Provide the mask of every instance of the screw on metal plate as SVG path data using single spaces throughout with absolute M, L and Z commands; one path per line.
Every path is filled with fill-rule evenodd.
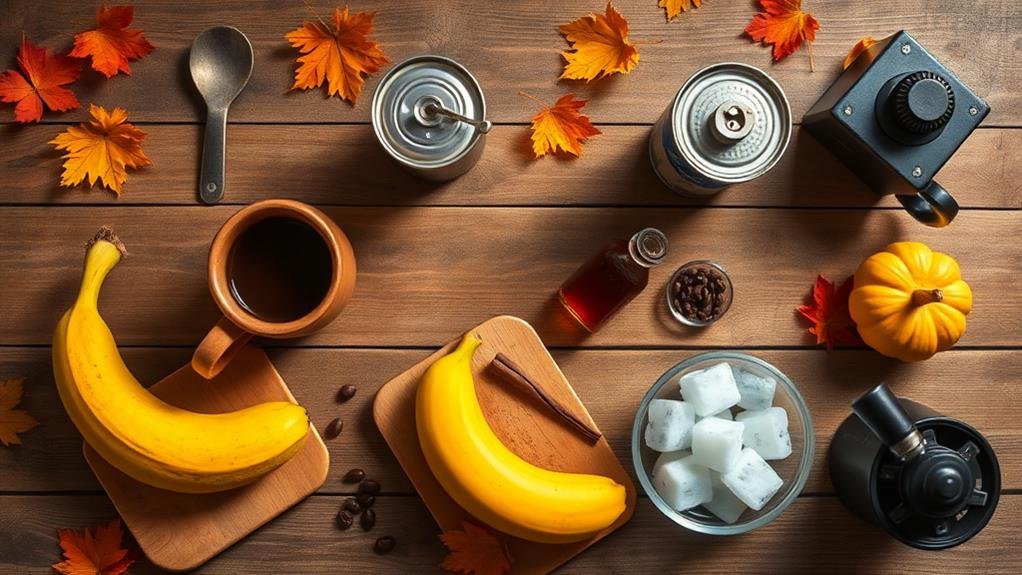
M 912 171 L 912 175 L 915 177 L 919 177 L 922 176 L 923 171 L 921 167 L 916 165 Z
M 842 110 L 843 114 L 847 116 L 851 116 L 854 112 L 854 108 L 850 105 L 846 105 Z
M 446 117 L 461 122 L 468 124 L 476 128 L 480 132 L 484 134 L 488 133 L 492 127 L 492 123 L 488 120 L 476 120 L 455 112 L 444 107 L 441 102 L 437 99 L 430 97 L 423 104 L 421 108 L 422 115 L 426 118 L 436 118 L 440 116 Z
M 979 111 L 978 107 L 974 106 L 970 106 L 968 110 L 969 114 L 973 116 L 977 115 Z
M 903 44 L 901 47 L 901 52 L 905 55 L 906 55 L 910 54 L 912 50 L 911 45 L 907 44 Z

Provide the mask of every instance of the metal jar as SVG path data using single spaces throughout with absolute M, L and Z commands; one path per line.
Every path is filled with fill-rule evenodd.
M 451 180 L 468 171 L 481 156 L 491 123 L 485 119 L 485 102 L 480 86 L 468 70 L 451 59 L 433 55 L 424 55 L 410 58 L 398 64 L 386 74 L 374 93 L 371 114 L 374 131 L 382 147 L 397 163 L 418 177 L 438 181 Z
M 782 88 L 761 69 L 739 63 L 721 63 L 704 68 L 689 78 L 681 88 L 672 102 L 654 126 L 649 139 L 650 155 L 654 170 L 666 185 L 680 195 L 709 196 L 731 185 L 752 180 L 765 173 L 774 166 L 786 150 L 792 132 L 790 107 Z

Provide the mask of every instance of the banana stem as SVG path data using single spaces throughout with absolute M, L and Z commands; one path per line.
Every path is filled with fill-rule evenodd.
M 100 288 L 106 276 L 127 252 L 124 245 L 108 226 L 103 226 L 86 245 L 86 257 L 80 289 L 75 305 L 84 305 L 93 308 L 97 307 Z
M 915 306 L 923 306 L 932 303 L 937 303 L 943 301 L 943 291 L 940 289 L 924 290 L 926 289 L 915 289 L 912 294 L 912 301 Z

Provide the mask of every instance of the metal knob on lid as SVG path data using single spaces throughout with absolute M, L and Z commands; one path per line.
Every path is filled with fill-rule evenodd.
M 472 167 L 482 152 L 485 135 L 492 125 L 485 117 L 485 103 L 481 89 L 469 71 L 455 61 L 441 56 L 415 56 L 398 64 L 385 75 L 373 96 L 372 121 L 375 133 L 383 148 L 401 165 L 416 175 L 432 180 L 448 180 L 460 175 Z

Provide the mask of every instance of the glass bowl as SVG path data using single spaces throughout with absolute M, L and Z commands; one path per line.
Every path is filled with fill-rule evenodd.
M 690 327 L 705 327 L 711 325 L 723 317 L 729 309 L 733 300 L 733 285 L 729 276 L 721 264 L 708 260 L 694 260 L 680 266 L 671 276 L 665 288 L 667 306 L 673 318 L 682 325 Z M 701 321 L 697 318 L 687 317 L 675 303 L 673 289 L 675 282 L 679 280 L 680 276 L 687 271 L 693 269 L 697 270 L 704 269 L 710 269 L 722 275 L 724 280 L 723 303 L 719 315 L 707 321 Z
M 631 447 L 634 466 L 639 481 L 655 506 L 666 516 L 678 524 L 696 532 L 717 535 L 733 535 L 747 532 L 767 524 L 777 518 L 796 498 L 804 487 L 810 472 L 814 450 L 814 432 L 810 413 L 802 396 L 790 379 L 772 365 L 756 357 L 738 352 L 720 351 L 699 354 L 682 361 L 666 371 L 647 392 L 640 403 L 633 425 Z M 649 404 L 654 399 L 681 399 L 678 381 L 681 376 L 690 372 L 710 367 L 721 362 L 727 362 L 759 377 L 770 376 L 777 381 L 773 405 L 783 407 L 788 415 L 792 454 L 785 459 L 768 462 L 783 480 L 783 486 L 760 511 L 747 509 L 735 524 L 727 524 L 700 506 L 683 512 L 676 511 L 669 507 L 654 488 L 651 477 L 653 465 L 659 454 L 646 446 L 644 436 Z

